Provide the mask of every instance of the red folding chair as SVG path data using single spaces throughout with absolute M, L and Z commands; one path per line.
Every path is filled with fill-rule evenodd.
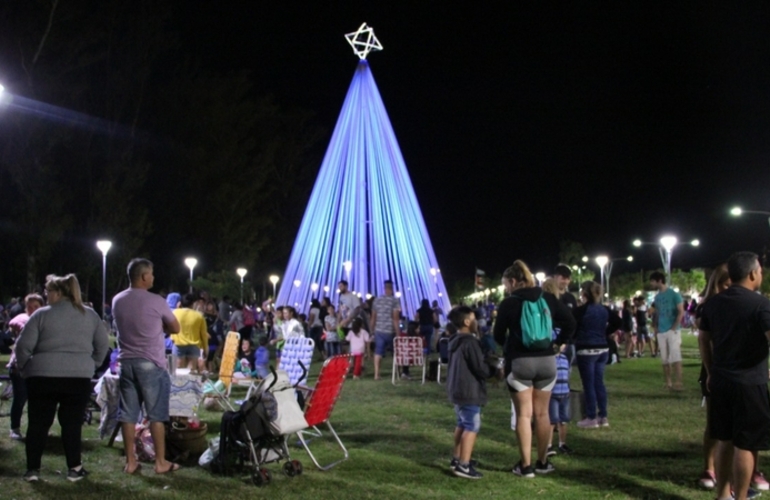
M 329 420 L 336 402 L 339 397 L 350 366 L 350 355 L 338 355 L 330 358 L 325 361 L 319 374 L 317 382 L 314 388 L 310 390 L 310 394 L 306 402 L 304 415 L 308 425 L 307 429 L 297 432 L 300 441 L 316 466 L 322 470 L 327 470 L 348 458 L 348 452 Z M 322 434 L 317 426 L 324 422 L 344 453 L 343 458 L 327 465 L 321 465 L 311 451 L 303 434 L 321 438 Z

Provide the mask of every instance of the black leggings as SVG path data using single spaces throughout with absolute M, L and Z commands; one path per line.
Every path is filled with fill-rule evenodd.
M 39 470 L 49 431 L 58 410 L 58 420 L 61 427 L 61 438 L 66 455 L 67 467 L 71 469 L 81 465 L 81 437 L 84 414 L 91 390 L 90 378 L 31 377 L 26 380 L 28 393 L 28 429 L 26 439 L 27 470 Z

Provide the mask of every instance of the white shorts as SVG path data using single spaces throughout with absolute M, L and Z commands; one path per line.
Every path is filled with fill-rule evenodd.
M 658 348 L 660 352 L 661 360 L 663 365 L 680 362 L 682 361 L 681 348 L 681 336 L 679 331 L 671 330 L 662 333 L 658 333 L 657 337 L 658 343 Z

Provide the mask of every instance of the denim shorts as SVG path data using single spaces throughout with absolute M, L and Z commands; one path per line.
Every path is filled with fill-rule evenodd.
M 375 332 L 375 355 L 381 356 L 385 356 L 387 351 L 392 349 L 394 334 L 387 333 Z
M 169 420 L 170 379 L 168 372 L 151 361 L 143 358 L 121 359 L 119 388 L 121 396 L 119 422 L 137 423 L 143 404 L 145 411 L 145 417 L 152 422 L 165 422 Z
M 549 414 L 551 425 L 570 422 L 571 418 L 570 407 L 570 394 L 556 395 L 552 393 L 549 404 Z
M 481 411 L 481 407 L 477 405 L 454 405 L 454 408 L 457 419 L 456 426 L 466 431 L 478 433 L 480 429 L 481 421 L 480 415 Z
M 196 358 L 200 357 L 201 350 L 199 346 L 192 344 L 193 345 L 174 346 L 174 352 L 177 357 Z

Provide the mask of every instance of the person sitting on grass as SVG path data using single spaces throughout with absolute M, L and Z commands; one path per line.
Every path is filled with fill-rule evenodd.
M 447 381 L 447 391 L 449 399 L 454 405 L 457 423 L 454 433 L 454 444 L 453 457 L 450 464 L 453 474 L 458 477 L 470 479 L 480 479 L 483 475 L 475 469 L 475 462 L 470 460 L 477 435 L 480 429 L 480 421 L 481 406 L 487 404 L 486 379 L 493 375 L 490 371 L 490 367 L 485 363 L 479 340 L 474 335 L 477 329 L 476 319 L 472 310 L 466 306 L 460 306 L 450 311 L 449 318 L 459 331 L 449 339 L 449 361 Z

